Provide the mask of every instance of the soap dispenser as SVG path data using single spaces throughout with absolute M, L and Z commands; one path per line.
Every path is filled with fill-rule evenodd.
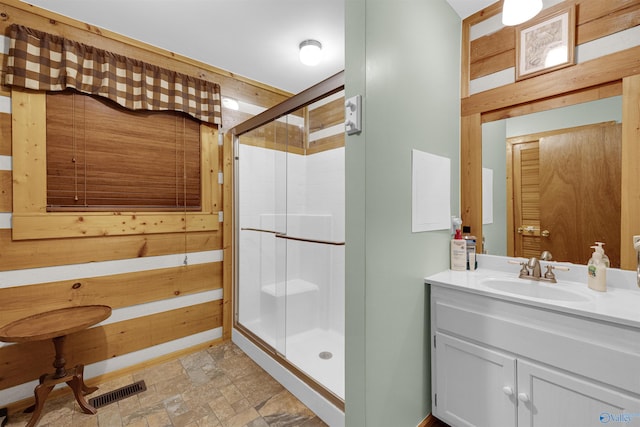
M 604 250 L 603 245 L 606 243 L 600 242 L 595 242 L 596 245 L 600 247 L 602 256 L 602 260 L 607 268 L 611 267 L 610 266 L 610 263 L 609 258 L 604 252 Z
M 596 245 L 591 247 L 594 251 L 591 258 L 588 263 L 588 288 L 601 292 L 606 292 L 606 273 L 607 265 L 604 259 L 605 255 L 601 244 L 596 243 Z

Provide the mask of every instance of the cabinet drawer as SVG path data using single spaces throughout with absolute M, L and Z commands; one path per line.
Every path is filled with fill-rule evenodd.
M 439 287 L 433 287 L 431 297 L 432 330 L 460 337 L 512 353 L 519 357 L 529 358 L 558 368 L 600 381 L 640 395 L 640 375 L 637 369 L 640 364 L 640 331 L 634 328 L 594 320 L 567 314 Z

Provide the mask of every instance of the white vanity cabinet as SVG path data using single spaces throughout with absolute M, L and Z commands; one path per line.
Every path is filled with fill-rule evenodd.
M 432 360 L 432 411 L 434 415 L 452 426 L 521 427 L 576 427 L 599 426 L 610 422 L 625 423 L 620 417 L 629 416 L 627 424 L 640 423 L 640 328 L 612 323 L 468 292 L 431 284 Z

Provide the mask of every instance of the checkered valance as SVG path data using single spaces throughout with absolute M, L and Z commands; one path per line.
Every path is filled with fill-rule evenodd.
M 43 91 L 59 91 L 72 88 L 84 93 L 106 97 L 131 110 L 169 110 L 185 112 L 197 119 L 210 123 L 221 125 L 221 106 L 219 85 L 142 62 L 57 36 L 45 33 L 13 23 L 10 29 L 10 45 L 5 84 Z

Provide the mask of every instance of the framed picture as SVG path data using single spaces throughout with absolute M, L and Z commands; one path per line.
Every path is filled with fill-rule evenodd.
M 516 40 L 516 80 L 521 80 L 574 64 L 575 34 L 575 5 L 571 5 L 539 17 L 520 25 L 515 28 Z

